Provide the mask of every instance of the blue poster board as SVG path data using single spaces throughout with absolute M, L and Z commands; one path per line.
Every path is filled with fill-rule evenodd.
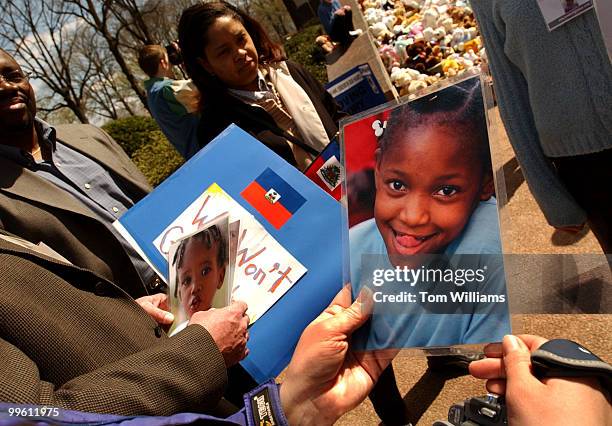
M 269 310 L 251 326 L 248 347 L 251 353 L 240 363 L 259 382 L 277 376 L 288 363 L 302 331 L 331 301 L 347 280 L 348 270 L 343 264 L 343 234 L 347 232 L 343 227 L 343 206 L 299 171 L 240 128 L 231 125 L 147 196 L 126 213 L 119 221 L 141 251 L 162 275 L 167 275 L 167 261 L 153 245 L 154 239 L 199 196 L 212 184 L 216 183 L 237 202 L 252 214 L 279 243 L 307 268 L 306 274 Z M 291 186 L 305 200 L 280 229 L 276 228 L 241 196 L 241 192 L 267 169 L 270 169 Z

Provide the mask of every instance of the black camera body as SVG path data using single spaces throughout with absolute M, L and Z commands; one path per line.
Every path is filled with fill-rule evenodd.
M 595 377 L 601 381 L 603 387 L 612 390 L 612 366 L 601 359 L 578 343 L 564 339 L 555 339 L 546 342 L 531 354 L 531 362 L 535 377 L 540 379 L 546 377 Z M 432 426 L 480 426 L 507 425 L 507 413 L 504 399 L 500 396 L 490 394 L 483 397 L 474 397 L 466 400 L 462 403 L 454 404 L 449 410 L 448 421 L 436 421 Z
M 503 397 L 490 394 L 485 396 L 470 398 L 461 403 L 455 404 L 450 407 L 448 415 L 448 422 L 435 422 L 432 426 L 488 426 L 507 425 L 507 417 L 506 408 Z

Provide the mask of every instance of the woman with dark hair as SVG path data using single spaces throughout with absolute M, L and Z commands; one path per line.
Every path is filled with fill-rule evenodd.
M 251 134 L 294 166 L 304 169 L 338 131 L 337 122 L 341 115 L 333 99 L 313 77 L 299 65 L 285 60 L 282 48 L 273 42 L 259 23 L 234 6 L 224 2 L 200 3 L 184 10 L 179 23 L 179 41 L 187 73 L 204 96 L 201 107 L 202 115 L 199 131 L 199 141 L 202 148 L 230 124 L 234 123 Z

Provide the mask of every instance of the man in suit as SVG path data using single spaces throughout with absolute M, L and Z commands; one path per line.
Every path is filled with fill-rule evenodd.
M 92 272 L 70 264 L 53 250 L 43 244 L 35 245 L 0 230 L 0 355 L 3 360 L 0 366 L 0 401 L 50 405 L 87 411 L 110 413 L 166 415 L 189 410 L 212 412 L 219 406 L 227 380 L 227 368 L 241 360 L 246 354 L 248 316 L 245 303 L 238 301 L 226 308 L 194 313 L 186 329 L 169 339 L 163 330 L 146 312 L 155 313 L 161 294 L 134 299 L 112 282 Z
M 121 235 L 112 227 L 112 223 L 149 192 L 150 188 L 143 176 L 118 144 L 106 133 L 91 125 L 69 125 L 53 127 L 36 117 L 35 96 L 27 77 L 13 58 L 0 49 L 0 178 L 0 228 L 36 244 L 41 242 L 78 267 L 85 268 L 112 282 L 135 298 L 162 291 L 163 284 L 152 270 Z M 256 384 L 239 364 L 229 370 L 230 384 L 226 396 L 239 404 L 243 392 Z M 166 325 L 172 322 L 172 316 L 160 317 L 159 321 Z
M 180 412 L 201 412 L 224 416 L 236 409 L 221 398 L 227 381 L 226 367 L 245 356 L 248 318 L 245 314 L 246 304 L 238 302 L 226 308 L 194 313 L 187 328 L 170 338 L 142 308 L 153 296 L 135 300 L 111 282 L 91 272 L 67 263 L 52 250 L 43 245 L 35 245 L 0 230 L 0 355 L 4 361 L 0 364 L 0 401 L 18 404 L 37 404 L 98 413 L 165 416 Z M 325 312 L 304 331 L 280 392 L 272 383 L 267 390 L 275 393 L 276 415 L 280 415 L 279 397 L 283 404 L 282 410 L 292 424 L 308 419 L 311 423 L 330 424 L 364 399 L 378 376 L 391 359 L 361 359 L 348 352 L 348 341 L 350 334 L 367 320 L 371 305 L 366 306 L 362 297 L 351 305 L 350 287 L 345 287 Z
M 27 77 L 13 58 L 7 53 L 0 50 L 0 184 L 0 227 L 34 243 L 43 241 L 75 265 L 89 269 L 116 283 L 135 298 L 158 290 L 161 283 L 152 270 L 111 226 L 112 222 L 149 192 L 150 188 L 145 179 L 118 144 L 100 129 L 89 125 L 72 125 L 53 127 L 36 117 L 36 105 L 35 96 Z

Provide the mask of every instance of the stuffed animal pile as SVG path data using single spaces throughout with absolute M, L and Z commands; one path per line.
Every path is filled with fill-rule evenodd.
M 473 13 L 466 1 L 460 0 L 358 0 L 370 31 L 375 39 L 379 53 L 392 81 L 401 96 L 410 95 L 445 78 L 458 76 L 466 72 L 471 72 L 479 65 L 484 54 L 484 50 Z

